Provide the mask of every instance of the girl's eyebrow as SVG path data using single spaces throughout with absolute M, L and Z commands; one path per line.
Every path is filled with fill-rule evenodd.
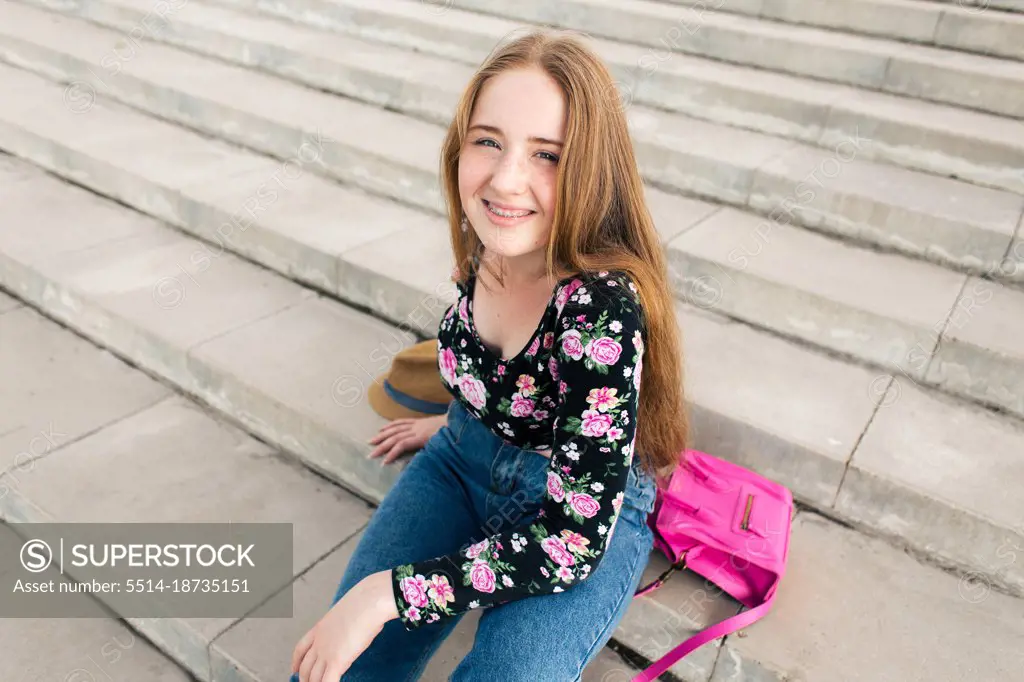
M 494 126 L 483 124 L 474 124 L 467 129 L 470 130 L 477 128 L 501 136 L 505 135 L 500 129 Z M 528 139 L 531 142 L 546 144 L 562 147 L 564 142 L 541 137 L 534 136 Z

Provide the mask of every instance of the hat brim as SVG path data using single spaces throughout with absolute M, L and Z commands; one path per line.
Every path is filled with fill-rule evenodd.
M 391 420 L 406 418 L 425 418 L 439 415 L 430 414 L 413 410 L 398 404 L 389 397 L 383 386 L 384 382 L 388 375 L 382 373 L 369 387 L 367 391 L 368 402 L 373 410 L 386 419 Z

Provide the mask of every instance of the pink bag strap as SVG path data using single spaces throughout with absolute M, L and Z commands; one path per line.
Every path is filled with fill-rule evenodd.
M 769 599 L 756 607 L 726 619 L 701 631 L 683 642 L 667 654 L 663 656 L 642 672 L 633 678 L 630 682 L 651 682 L 674 665 L 677 661 L 701 646 L 717 638 L 725 636 L 751 624 L 758 620 L 769 611 L 774 599 L 774 593 Z

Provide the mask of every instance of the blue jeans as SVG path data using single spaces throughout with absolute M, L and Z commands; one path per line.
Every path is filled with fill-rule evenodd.
M 545 498 L 549 458 L 505 443 L 457 401 L 451 402 L 446 423 L 413 458 L 376 509 L 345 570 L 332 605 L 367 575 L 405 563 L 453 553 L 470 543 L 534 520 Z M 637 456 L 632 465 L 620 514 L 609 546 L 589 578 L 564 592 L 532 596 L 485 609 L 480 618 L 473 647 L 448 678 L 454 682 L 533 682 L 542 681 L 577 682 L 586 666 L 607 643 L 630 604 L 652 550 L 653 537 L 646 520 L 654 505 L 656 490 L 654 480 L 641 470 Z M 390 621 L 341 678 L 342 682 L 405 682 L 418 680 L 433 654 L 464 614 L 406 631 L 398 618 Z

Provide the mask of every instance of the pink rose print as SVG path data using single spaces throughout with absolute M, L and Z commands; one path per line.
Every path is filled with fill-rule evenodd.
M 642 353 L 644 350 L 644 345 L 642 337 L 640 330 L 635 330 L 633 337 L 633 343 L 638 353 Z
M 484 383 L 468 374 L 463 374 L 458 381 L 460 391 L 473 407 L 479 410 L 486 404 L 486 396 Z
M 501 364 L 498 367 L 497 372 L 499 376 L 504 376 L 506 373 L 506 369 L 505 365 Z
M 455 602 L 453 587 L 449 583 L 447 577 L 443 576 L 433 576 L 428 583 L 429 586 L 427 591 L 428 595 L 433 602 L 439 606 L 443 607 L 449 602 Z
M 456 369 L 458 365 L 457 358 L 451 348 L 444 348 L 439 354 L 439 367 L 442 378 L 450 385 L 454 386 L 456 382 Z
M 429 613 L 426 619 L 427 624 L 428 623 L 432 623 L 437 621 L 441 618 L 438 614 L 434 613 Z
M 516 382 L 516 385 L 522 395 L 526 396 L 534 394 L 537 390 L 536 381 L 534 377 L 526 374 L 521 374 Z
M 426 592 L 426 582 L 421 574 L 413 577 L 408 577 L 401 580 L 400 587 L 405 601 L 415 607 L 424 607 L 428 604 Z
M 543 345 L 544 349 L 549 349 L 553 346 L 554 340 L 554 332 L 547 332 L 543 338 Z
M 600 437 L 604 435 L 612 425 L 612 415 L 605 413 L 601 413 L 595 410 L 588 410 L 583 413 L 581 426 L 582 434 L 589 437 Z
M 638 391 L 640 387 L 642 370 L 643 360 L 641 356 L 637 362 L 634 369 L 633 374 L 633 381 L 634 389 Z
M 612 506 L 616 514 L 618 513 L 620 509 L 623 502 L 624 493 L 621 490 L 615 497 L 612 502 Z
M 556 574 L 562 581 L 566 582 L 570 582 L 575 578 L 571 570 L 563 566 L 556 570 Z
M 591 389 L 586 401 L 592 406 L 592 408 L 601 412 L 606 412 L 610 409 L 615 407 L 619 404 L 620 400 L 617 395 L 617 389 L 606 387 Z
M 495 574 L 488 564 L 484 563 L 476 563 L 471 566 L 470 575 L 472 585 L 476 590 L 486 593 L 493 593 L 495 588 Z
M 406 610 L 405 614 L 408 619 L 412 621 L 419 621 L 421 617 L 420 611 L 415 607 L 411 607 Z
M 624 435 L 624 430 L 620 428 L 616 427 L 612 427 L 606 432 L 605 436 L 607 440 L 611 441 L 615 441 L 621 439 Z
M 549 414 L 548 411 L 544 410 L 536 410 L 533 412 L 533 416 L 536 421 L 541 421 L 546 420 Z
M 464 323 L 468 323 L 468 308 L 467 306 L 468 298 L 463 297 L 461 301 L 459 307 L 459 316 L 460 320 Z
M 481 553 L 487 549 L 489 545 L 489 539 L 485 539 L 480 542 L 472 545 L 466 550 L 466 557 L 472 559 L 477 558 Z
M 618 360 L 622 351 L 621 345 L 617 342 L 609 337 L 603 337 L 595 340 L 591 340 L 586 349 L 586 354 L 596 362 L 603 365 L 614 365 Z
M 577 493 L 573 495 L 570 505 L 572 509 L 585 518 L 591 518 L 596 515 L 600 508 L 600 504 L 592 497 L 588 494 L 584 493 Z
M 547 486 L 547 490 L 554 500 L 558 502 L 562 502 L 565 496 L 565 492 L 563 486 L 561 478 L 556 474 L 548 471 Z
M 579 331 L 575 330 L 569 330 L 562 336 L 561 343 L 562 352 L 567 356 L 574 360 L 580 360 L 584 354 L 584 349 Z
M 548 571 L 545 567 L 541 567 L 540 570 L 543 576 L 547 578 L 548 577 L 550 577 L 550 573 Z
M 529 348 L 526 352 L 526 355 L 532 356 L 536 355 L 540 347 L 541 339 L 537 336 L 531 344 Z
M 510 412 L 512 416 L 519 417 L 524 417 L 528 416 L 533 412 L 534 406 L 533 401 L 527 398 L 519 397 L 515 397 L 511 405 Z
M 566 548 L 564 544 L 559 538 L 553 537 L 548 537 L 541 542 L 541 546 L 551 559 L 555 563 L 561 566 L 570 566 L 575 564 L 575 559 L 572 555 Z
M 575 279 L 567 285 L 561 290 L 556 298 L 556 307 L 559 314 L 560 314 L 564 306 L 572 295 L 583 283 L 580 279 Z

